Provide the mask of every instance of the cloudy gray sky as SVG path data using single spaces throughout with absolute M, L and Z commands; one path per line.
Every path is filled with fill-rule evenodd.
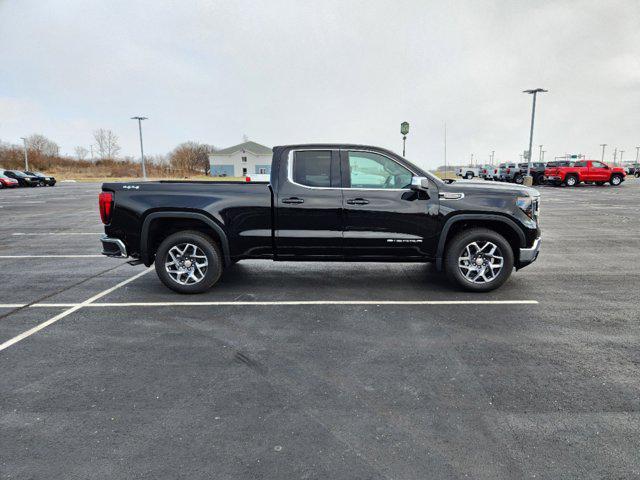
M 447 122 L 449 162 L 466 161 L 472 153 L 482 161 L 495 149 L 497 160 L 516 159 L 527 145 L 531 97 L 520 92 L 525 88 L 544 87 L 551 91 L 540 98 L 534 144 L 544 143 L 547 157 L 581 151 L 599 159 L 601 142 L 625 150 L 625 159 L 635 158 L 635 146 L 640 144 L 640 1 L 600 1 L 354 1 L 178 1 L 0 0 L 0 140 L 17 143 L 23 135 L 40 132 L 60 143 L 63 152 L 72 153 L 75 145 L 90 145 L 94 128 L 110 128 L 120 136 L 124 155 L 138 155 L 136 124 L 129 117 L 138 113 L 151 117 L 145 124 L 145 150 L 152 154 L 164 153 L 186 139 L 224 147 L 241 142 L 243 134 L 266 145 L 306 142 L 354 142 L 378 145 L 401 151 L 400 121 L 411 122 L 406 157 L 427 168 L 443 161 L 443 124 Z

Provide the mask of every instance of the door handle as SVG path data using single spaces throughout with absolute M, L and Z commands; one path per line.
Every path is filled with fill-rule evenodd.
M 289 197 L 291 198 L 286 198 L 282 200 L 282 203 L 289 204 L 300 204 L 304 203 L 304 200 L 300 198 L 296 197 Z
M 364 205 L 369 204 L 369 201 L 365 199 L 361 198 L 357 198 L 353 199 L 349 199 L 345 202 L 348 204 L 353 205 Z

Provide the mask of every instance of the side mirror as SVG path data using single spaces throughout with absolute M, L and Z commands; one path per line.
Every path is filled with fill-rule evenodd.
M 411 189 L 416 190 L 428 190 L 429 186 L 429 181 L 427 177 L 415 176 L 412 177 L 411 185 Z

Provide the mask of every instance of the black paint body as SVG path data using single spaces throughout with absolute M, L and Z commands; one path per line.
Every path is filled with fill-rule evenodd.
M 448 235 L 462 224 L 497 226 L 505 230 L 512 242 L 517 268 L 525 265 L 518 262 L 518 248 L 530 248 L 540 233 L 537 223 L 516 206 L 516 197 L 536 192 L 523 186 L 457 182 L 448 184 L 415 166 L 396 154 L 381 148 L 361 145 L 332 144 L 274 147 L 270 183 L 174 181 L 127 183 L 105 183 L 102 190 L 114 192 L 114 207 L 111 221 L 105 228 L 106 235 L 125 242 L 128 254 L 149 265 L 153 262 L 158 237 L 166 236 L 172 225 L 194 225 L 210 233 L 219 241 L 227 263 L 247 258 L 265 258 L 277 260 L 316 260 L 430 262 L 437 261 L 440 267 Z M 381 154 L 404 166 L 416 176 L 429 177 L 427 189 L 351 189 L 345 175 L 346 157 L 348 151 L 363 151 Z M 304 150 L 331 150 L 331 188 L 308 187 L 292 182 L 288 166 L 295 152 Z M 459 199 L 445 199 L 447 194 L 465 194 Z

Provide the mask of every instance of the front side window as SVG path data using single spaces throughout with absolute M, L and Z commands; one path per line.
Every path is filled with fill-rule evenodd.
M 366 152 L 350 151 L 348 156 L 350 175 L 350 184 L 351 188 L 383 189 L 403 189 L 411 187 L 412 173 L 401 165 L 387 157 L 376 153 Z
M 594 168 L 608 168 L 603 163 L 599 162 L 592 162 L 593 169 Z
M 292 179 L 295 183 L 306 186 L 313 187 L 323 187 L 327 188 L 331 187 L 331 151 L 297 151 L 293 160 Z

